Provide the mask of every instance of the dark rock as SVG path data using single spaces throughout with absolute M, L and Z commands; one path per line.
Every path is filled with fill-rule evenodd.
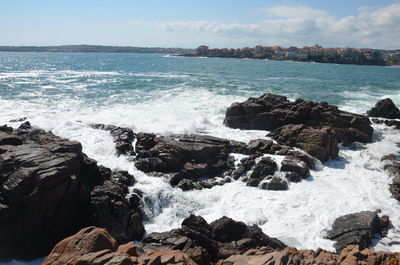
M 27 120 L 29 118 L 25 117 L 20 118 L 14 119 L 13 119 L 8 122 L 22 122 Z
M 371 117 L 378 117 L 392 119 L 400 119 L 400 111 L 393 102 L 390 98 L 384 98 L 386 99 L 379 100 L 373 108 L 367 112 L 368 116 Z
M 298 173 L 294 172 L 288 172 L 285 176 L 286 179 L 291 182 L 295 182 L 296 183 L 301 181 L 302 179 Z
M 396 155 L 392 154 L 384 156 L 381 159 L 381 161 L 385 162 L 384 167 L 384 169 L 388 171 L 390 176 L 392 177 L 392 182 L 389 187 L 389 191 L 391 192 L 393 197 L 398 201 L 400 201 L 400 159 L 398 159 Z
M 248 143 L 247 148 L 247 154 L 256 154 L 260 155 L 265 154 L 274 154 L 274 151 L 276 151 L 272 149 L 273 143 L 273 141 L 271 140 L 259 139 L 255 140 L 252 140 Z
M 328 233 L 327 238 L 337 242 L 333 245 L 338 252 L 349 245 L 357 245 L 361 248 L 367 248 L 371 243 L 374 234 L 381 234 L 381 226 L 380 219 L 376 212 L 365 211 L 363 212 L 350 214 L 337 218 L 333 224 L 331 229 Z
M 233 166 L 229 157 L 230 142 L 227 140 L 209 136 L 199 135 L 174 135 L 162 137 L 150 136 L 147 134 L 139 135 L 137 135 L 138 142 L 136 150 L 138 154 L 135 164 L 138 169 L 147 172 L 178 173 L 174 177 L 173 184 L 178 183 L 183 179 L 198 180 L 199 177 L 208 176 L 215 176 L 227 170 Z
M 333 158 L 337 157 L 338 153 L 337 138 L 336 132 L 330 127 L 309 127 L 305 125 L 298 125 L 290 124 L 281 127 L 273 131 L 270 135 L 280 144 L 288 145 L 294 147 L 300 148 L 323 162 Z
M 243 238 L 243 234 L 247 231 L 247 227 L 243 222 L 239 222 L 235 221 L 232 219 L 224 216 L 224 217 L 214 221 L 215 222 L 210 223 L 211 232 L 213 233 L 214 237 L 214 239 L 220 242 L 224 242 L 237 241 Z
M 281 163 L 281 171 L 286 172 L 292 172 L 296 173 L 299 178 L 303 179 L 307 178 L 310 174 L 310 173 L 309 169 L 305 163 L 298 158 L 293 156 L 287 156 Z M 296 177 L 293 178 L 296 179 Z
M 274 177 L 268 182 L 266 182 L 262 184 L 262 189 L 271 190 L 287 190 L 288 188 L 288 183 L 284 180 L 278 177 Z
M 114 139 L 115 147 L 117 151 L 117 155 L 128 155 L 132 156 L 135 155 L 134 149 L 132 144 L 135 138 L 135 136 L 132 130 L 128 128 L 125 128 L 112 125 L 96 124 L 91 124 L 92 128 L 104 130 L 109 131 L 113 138 Z
M 258 187 L 258 186 L 260 182 L 260 181 L 259 179 L 251 178 L 247 180 L 247 184 L 245 185 L 252 187 Z
M 274 174 L 277 168 L 277 166 L 276 162 L 269 157 L 263 157 L 257 164 L 254 169 L 251 175 L 250 174 L 250 178 L 255 178 L 261 180 L 268 176 L 270 176 Z
M 325 102 L 318 103 L 301 99 L 291 102 L 286 97 L 272 94 L 265 94 L 258 98 L 251 98 L 241 103 L 233 103 L 227 110 L 224 124 L 232 128 L 248 129 L 267 130 L 274 130 L 282 126 L 289 124 L 303 124 L 307 126 L 317 127 L 328 126 L 335 130 L 338 136 L 338 141 L 347 144 L 355 141 L 362 142 L 370 142 L 372 137 L 373 129 L 368 118 L 364 116 L 342 111 L 335 106 L 329 105 Z
M 235 180 L 239 179 L 240 177 L 244 175 L 255 165 L 255 161 L 256 157 L 252 156 L 251 156 L 241 159 L 240 163 L 237 168 L 233 171 L 232 175 Z
M 202 181 L 199 182 L 199 183 L 202 187 L 207 189 L 211 189 L 213 186 L 210 182 Z
M 184 191 L 186 191 L 191 190 L 195 188 L 194 184 L 191 180 L 187 179 L 183 179 L 185 180 L 181 180 L 177 186 L 179 188 L 183 190 Z
M 97 165 L 96 161 L 89 158 L 82 152 L 82 147 L 79 142 L 69 141 L 42 130 L 26 128 L 13 130 L 3 126 L 0 132 L 0 139 L 4 139 L 0 146 L 0 259 L 16 258 L 21 259 L 32 259 L 46 255 L 53 246 L 60 240 L 75 233 L 84 226 L 104 224 L 107 228 L 114 229 L 113 222 L 104 220 L 108 218 L 124 222 L 126 212 L 133 212 L 125 197 L 127 190 L 123 183 L 129 179 L 124 172 L 112 173 L 110 169 Z M 141 215 L 135 219 L 138 226 L 134 227 L 130 224 L 128 229 L 135 229 L 141 225 Z M 140 236 L 133 238 L 127 233 L 127 240 L 140 239 Z M 105 207 L 97 207 L 97 199 L 100 204 Z
M 241 222 L 238 222 L 226 217 L 223 217 L 209 224 L 203 218 L 192 215 L 184 220 L 180 229 L 175 229 L 168 232 L 158 233 L 153 233 L 147 236 L 143 240 L 143 250 L 154 249 L 152 250 L 170 249 L 181 250 L 191 258 L 198 264 L 213 264 L 222 259 L 234 254 L 238 254 L 250 249 L 258 247 L 266 247 L 272 250 L 285 248 L 284 244 L 275 238 L 271 238 L 264 234 L 260 228 L 256 226 L 248 226 Z
M 31 125 L 29 121 L 27 121 L 23 123 L 18 127 L 18 130 L 27 130 L 31 129 Z
M 394 127 L 395 129 L 399 129 L 400 131 L 400 121 L 396 120 L 385 120 L 375 119 L 371 119 L 373 123 L 380 124 L 384 124 L 388 126 Z
M 120 242 L 127 242 L 133 239 L 139 239 L 143 237 L 144 231 L 140 209 L 140 197 L 138 202 L 137 194 L 132 200 L 127 198 L 127 185 L 134 182 L 133 178 L 130 174 L 130 179 L 126 176 L 127 172 L 113 172 L 110 180 L 106 180 L 100 185 L 95 187 L 91 192 L 90 204 L 93 213 L 94 223 L 98 226 L 106 228 L 112 236 Z M 122 179 L 121 175 L 125 175 Z

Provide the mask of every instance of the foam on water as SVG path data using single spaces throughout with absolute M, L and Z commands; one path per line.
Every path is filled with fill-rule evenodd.
M 320 247 L 333 251 L 333 242 L 325 239 L 324 235 L 336 218 L 348 213 L 380 209 L 391 218 L 394 227 L 390 231 L 388 237 L 378 242 L 374 248 L 381 250 L 400 251 L 400 244 L 389 244 L 394 241 L 400 242 L 400 204 L 391 197 L 388 187 L 391 181 L 380 160 L 381 156 L 391 153 L 400 153 L 400 133 L 383 125 L 375 125 L 374 143 L 341 149 L 339 158 L 328 162 L 311 172 L 311 177 L 299 183 L 291 183 L 288 191 L 267 191 L 250 187 L 239 181 L 208 189 L 184 192 L 169 185 L 164 179 L 151 177 L 139 171 L 124 157 L 116 157 L 112 139 L 108 132 L 93 129 L 88 125 L 94 122 L 129 127 L 135 131 L 154 132 L 159 134 L 180 133 L 202 133 L 235 140 L 247 142 L 252 139 L 265 138 L 267 131 L 236 130 L 225 127 L 223 121 L 226 109 L 232 102 L 246 100 L 250 95 L 262 93 L 249 91 L 250 84 L 231 77 L 224 78 L 217 75 L 201 73 L 194 74 L 170 72 L 127 73 L 112 70 L 102 71 L 60 70 L 62 71 L 0 73 L 1 79 L 14 78 L 5 84 L 21 81 L 30 81 L 32 86 L 23 90 L 17 95 L 7 95 L 0 98 L 1 113 L 0 124 L 7 123 L 17 128 L 20 123 L 9 123 L 12 118 L 28 117 L 32 124 L 64 137 L 81 142 L 85 153 L 107 167 L 127 170 L 133 174 L 137 180 L 135 187 L 143 190 L 147 216 L 146 227 L 147 232 L 164 231 L 179 227 L 182 220 L 191 213 L 202 215 L 209 222 L 225 215 L 248 224 L 258 224 L 268 235 L 276 237 L 293 247 L 314 249 Z M 400 103 L 399 90 L 384 90 L 374 93 L 368 87 L 364 90 L 343 92 L 349 99 L 341 102 L 339 107 L 361 113 L 375 104 L 376 99 L 388 95 L 398 104 Z M 149 79 L 152 84 L 161 78 L 169 81 L 156 88 L 137 88 L 118 90 L 98 89 L 100 84 L 118 83 L 129 75 L 133 78 Z M 69 92 L 62 80 L 66 77 L 75 79 L 72 83 L 91 93 L 89 98 L 75 91 Z M 297 92 L 293 91 L 286 94 L 294 99 Z M 95 84 L 87 81 L 87 75 L 92 80 L 100 80 Z M 233 87 L 237 93 L 229 93 L 228 86 Z M 174 60 L 174 57 L 159 57 L 166 60 Z M 52 94 L 45 90 L 57 88 Z M 37 75 L 41 75 L 41 80 L 38 84 Z M 212 81 L 216 88 L 207 85 Z M 271 88 L 268 92 L 280 92 Z M 178 58 L 183 62 L 190 59 Z M 122 85 L 129 86 L 129 82 Z

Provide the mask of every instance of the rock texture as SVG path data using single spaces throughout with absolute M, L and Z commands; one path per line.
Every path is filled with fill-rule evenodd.
M 385 163 L 384 165 L 384 169 L 387 170 L 392 178 L 392 184 L 390 184 L 389 189 L 392 194 L 392 195 L 396 200 L 400 201 L 400 160 L 396 155 L 392 154 L 384 156 L 380 159 Z
M 149 133 L 135 133 L 126 128 L 122 128 L 111 125 L 93 124 L 93 128 L 109 130 L 117 143 L 124 142 L 115 146 L 131 146 L 134 154 L 129 152 L 125 153 L 133 161 L 138 169 L 154 176 L 159 176 L 167 178 L 171 184 L 185 191 L 196 189 L 211 188 L 216 185 L 222 185 L 231 181 L 241 179 L 245 181 L 248 186 L 272 190 L 283 190 L 288 188 L 288 182 L 298 182 L 309 176 L 310 172 L 315 166 L 315 159 L 306 153 L 294 150 L 293 148 L 275 143 L 271 140 L 262 139 L 252 140 L 248 144 L 205 135 L 187 135 L 181 134 L 162 136 Z M 293 166 L 282 167 L 284 173 L 280 174 L 277 163 L 268 155 L 277 155 L 286 156 L 285 161 L 291 160 Z M 248 156 L 235 164 L 233 154 L 240 154 Z M 331 143 L 332 150 L 328 150 L 329 155 L 333 156 L 335 144 Z M 316 145 L 318 149 L 314 154 L 319 155 L 317 151 L 321 151 L 322 147 Z M 132 142 L 136 144 L 134 148 Z
M 299 250 L 292 248 L 287 248 L 283 250 L 266 253 L 261 249 L 252 249 L 241 255 L 233 255 L 226 259 L 218 263 L 218 265 L 326 265 L 373 265 L 377 264 L 386 265 L 398 265 L 400 260 L 400 253 L 380 252 L 376 252 L 369 249 L 364 249 L 362 250 L 357 246 L 352 245 L 345 248 L 338 254 L 319 249 L 315 250 Z
M 227 110 L 224 122 L 227 127 L 245 129 L 270 130 L 277 130 L 272 134 L 278 142 L 282 140 L 281 144 L 288 144 L 305 149 L 312 152 L 324 161 L 330 157 L 334 157 L 337 149 L 336 142 L 347 144 L 354 142 L 370 142 L 372 137 L 373 129 L 368 118 L 364 116 L 342 111 L 335 106 L 329 105 L 325 102 L 318 103 L 301 99 L 291 102 L 286 97 L 272 94 L 265 94 L 258 98 L 251 98 L 241 103 L 233 103 Z M 324 153 L 322 149 L 328 147 L 328 155 Z M 296 139 L 297 132 L 301 133 L 300 139 Z M 286 125 L 290 127 L 278 128 Z M 303 125 L 299 127 L 294 127 L 294 125 Z M 318 145 L 312 141 L 317 140 Z M 281 137 L 280 133 L 285 133 Z
M 143 231 L 139 205 L 133 205 L 126 196 L 128 191 L 126 186 L 132 183 L 133 177 L 126 172 L 114 172 L 102 166 L 98 166 L 96 162 L 85 155 L 79 142 L 69 141 L 39 129 L 32 129 L 28 121 L 16 130 L 3 125 L 0 128 L 0 259 L 16 258 L 23 259 L 31 259 L 45 255 L 60 240 L 74 233 L 83 227 L 93 224 L 106 227 L 120 240 L 124 241 L 141 238 Z
M 335 130 L 328 126 L 318 127 L 313 127 L 307 126 L 303 124 L 293 125 L 295 124 L 289 124 L 278 128 L 274 132 L 270 134 L 278 143 L 299 148 L 303 150 L 322 161 L 326 161 L 330 159 L 338 156 L 337 136 Z
M 391 119 L 400 119 L 400 111 L 396 106 L 393 101 L 389 98 L 384 98 L 386 99 L 379 100 L 373 108 L 367 112 L 368 116 L 371 117 L 377 117 Z
M 378 217 L 377 212 L 364 211 L 359 213 L 350 214 L 340 217 L 333 222 L 332 229 L 328 233 L 327 238 L 337 242 L 333 245 L 338 251 L 343 249 L 348 245 L 358 245 L 361 249 L 366 248 L 371 244 L 371 241 L 375 234 L 382 235 L 382 228 L 381 223 L 385 223 Z
M 135 155 L 135 154 L 133 146 L 133 142 L 135 138 L 135 136 L 132 130 L 128 128 L 125 128 L 112 125 L 98 124 L 91 124 L 91 127 L 97 129 L 109 131 L 112 136 L 114 140 L 115 146 L 117 153 L 118 157 L 120 155 L 127 155 L 131 156 Z
M 198 264 L 203 265 L 216 263 L 218 260 L 223 259 L 235 254 L 240 254 L 252 248 L 259 247 L 265 247 L 271 251 L 284 248 L 285 244 L 275 238 L 271 238 L 264 234 L 258 226 L 248 226 L 241 222 L 238 222 L 226 217 L 223 217 L 209 224 L 200 216 L 192 215 L 184 220 L 180 229 L 175 229 L 168 232 L 160 233 L 153 233 L 147 236 L 143 239 L 144 249 L 167 249 L 180 250 L 186 254 Z

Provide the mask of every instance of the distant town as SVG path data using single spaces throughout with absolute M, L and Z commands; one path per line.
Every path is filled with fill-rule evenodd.
M 220 57 L 223 58 L 247 58 L 258 59 L 281 60 L 328 63 L 347 64 L 374 65 L 380 65 L 384 66 L 389 65 L 400 65 L 400 50 L 359 49 L 350 47 L 340 48 L 327 48 L 317 45 L 311 47 L 307 46 L 300 48 L 294 46 L 286 48 L 278 46 L 264 46 L 258 45 L 253 48 L 248 47 L 235 49 L 229 48 L 215 48 L 211 49 L 207 46 L 198 46 L 195 53 L 189 53 L 184 55 L 187 56 Z
M 266 46 L 258 45 L 254 47 L 236 48 L 210 48 L 204 45 L 200 46 L 196 49 L 182 48 L 144 47 L 120 46 L 83 45 L 64 45 L 60 46 L 0 46 L 0 52 L 74 52 L 111 53 L 157 53 L 170 54 L 193 57 L 205 57 L 238 58 L 264 59 L 273 60 L 285 60 L 311 62 L 346 64 L 375 65 L 380 65 L 384 66 L 393 65 L 400 65 L 400 50 L 389 50 L 362 48 L 362 49 L 349 47 L 341 48 L 327 48 L 317 45 L 311 47 L 307 46 L 300 48 L 292 46 L 287 48 L 279 46 Z

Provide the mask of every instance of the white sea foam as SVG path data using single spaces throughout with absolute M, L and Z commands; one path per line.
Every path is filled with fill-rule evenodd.
M 110 97 L 107 105 L 92 103 L 79 97 L 41 96 L 28 101 L 20 99 L 8 100 L 0 98 L 1 111 L 0 124 L 9 123 L 8 120 L 27 116 L 33 125 L 52 131 L 56 134 L 82 143 L 84 152 L 101 164 L 114 169 L 123 169 L 133 173 L 137 181 L 136 187 L 144 191 L 144 198 L 149 219 L 146 223 L 146 232 L 165 231 L 180 226 L 181 221 L 191 213 L 202 215 L 208 222 L 225 215 L 248 224 L 257 224 L 269 235 L 279 238 L 289 245 L 300 248 L 322 248 L 333 250 L 331 241 L 324 239 L 326 231 L 337 217 L 352 212 L 381 209 L 382 213 L 390 216 L 394 227 L 390 231 L 388 237 L 378 242 L 375 249 L 400 251 L 400 244 L 389 244 L 390 241 L 400 241 L 400 205 L 392 197 L 387 187 L 391 181 L 387 173 L 383 171 L 380 156 L 400 152 L 400 135 L 394 130 L 382 125 L 374 125 L 376 141 L 356 148 L 341 149 L 339 158 L 328 162 L 320 168 L 311 172 L 311 177 L 299 183 L 291 183 L 288 191 L 268 191 L 246 186 L 240 180 L 207 190 L 184 192 L 171 186 L 161 178 L 150 177 L 139 171 L 124 157 L 115 157 L 114 144 L 108 132 L 90 128 L 88 124 L 94 122 L 130 127 L 135 131 L 153 132 L 161 134 L 178 133 L 203 133 L 230 139 L 247 142 L 252 139 L 264 138 L 268 132 L 260 131 L 229 129 L 222 124 L 226 109 L 232 102 L 245 100 L 248 96 L 240 95 L 222 95 L 205 88 L 192 88 L 181 85 L 167 90 L 158 90 L 144 94 L 142 92 L 133 90 Z M 365 106 L 343 105 L 346 109 L 353 109 L 359 112 L 365 111 Z M 373 106 L 375 97 L 364 99 L 363 103 L 368 102 Z M 73 71 L 65 74 L 79 75 Z M 11 123 L 16 128 L 20 123 Z M 107 75 L 115 75 L 114 71 Z M 139 97 L 141 101 L 133 101 Z

